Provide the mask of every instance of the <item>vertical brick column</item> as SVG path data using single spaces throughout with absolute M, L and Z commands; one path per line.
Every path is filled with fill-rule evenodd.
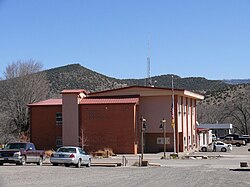
M 62 96 L 62 121 L 63 119 L 62 128 L 62 140 L 63 146 L 78 146 L 79 144 L 79 104 L 80 100 L 84 97 L 86 97 L 85 93 L 87 93 L 83 90 L 64 90 L 61 92 Z

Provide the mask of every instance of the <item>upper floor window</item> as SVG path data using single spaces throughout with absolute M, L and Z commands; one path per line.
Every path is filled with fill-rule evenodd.
M 56 148 L 58 148 L 62 147 L 62 137 L 56 137 Z
M 57 112 L 56 115 L 56 124 L 58 125 L 62 125 L 62 113 L 61 112 Z
M 181 103 L 178 107 L 178 114 L 181 115 L 182 111 L 182 107 Z

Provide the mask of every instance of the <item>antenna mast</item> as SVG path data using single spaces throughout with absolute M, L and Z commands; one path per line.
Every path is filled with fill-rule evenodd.
M 150 72 L 151 74 L 151 70 L 150 67 L 151 69 L 150 65 L 151 67 L 150 62 L 150 34 L 148 37 L 148 50 L 147 65 L 147 75 L 146 82 L 146 86 L 152 86 L 152 82 Z

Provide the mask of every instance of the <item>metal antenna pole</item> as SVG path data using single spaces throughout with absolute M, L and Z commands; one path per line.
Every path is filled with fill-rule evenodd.
M 149 33 L 148 40 L 148 50 L 147 65 L 147 77 L 146 86 L 152 86 L 151 73 L 151 66 L 150 62 L 151 64 L 150 59 L 150 35 Z

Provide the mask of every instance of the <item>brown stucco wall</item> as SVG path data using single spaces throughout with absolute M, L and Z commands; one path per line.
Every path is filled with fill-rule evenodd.
M 62 125 L 56 125 L 56 113 L 58 112 L 62 112 L 62 107 L 60 106 L 31 106 L 33 107 L 30 107 L 31 116 L 30 114 L 31 120 L 30 118 L 31 126 L 31 140 L 35 145 L 37 149 L 55 149 L 56 147 L 56 137 L 62 137 Z
M 79 130 L 81 133 L 81 129 L 83 129 L 84 135 L 86 141 L 86 145 L 85 149 L 90 152 L 99 150 L 103 150 L 105 148 L 112 148 L 114 153 L 137 153 L 135 144 L 136 140 L 136 135 L 135 118 L 136 120 L 135 111 L 135 104 L 107 104 L 97 105 L 94 104 L 90 105 L 79 105 L 80 116 L 79 114 L 80 120 Z
M 74 93 L 70 94 L 62 94 L 63 102 L 62 110 L 63 114 L 63 124 L 62 135 L 63 145 L 66 146 L 78 146 L 79 144 L 79 136 L 78 138 L 79 130 L 79 119 L 78 104 L 79 100 L 78 93 Z
M 164 144 L 157 144 L 157 138 L 162 138 L 164 137 L 163 132 L 161 133 L 146 133 L 145 136 L 146 140 L 145 141 L 145 152 L 150 153 L 154 153 L 163 152 L 164 150 Z M 173 151 L 173 133 L 166 133 L 166 137 L 170 138 L 170 144 L 166 144 L 166 151 L 169 152 Z

